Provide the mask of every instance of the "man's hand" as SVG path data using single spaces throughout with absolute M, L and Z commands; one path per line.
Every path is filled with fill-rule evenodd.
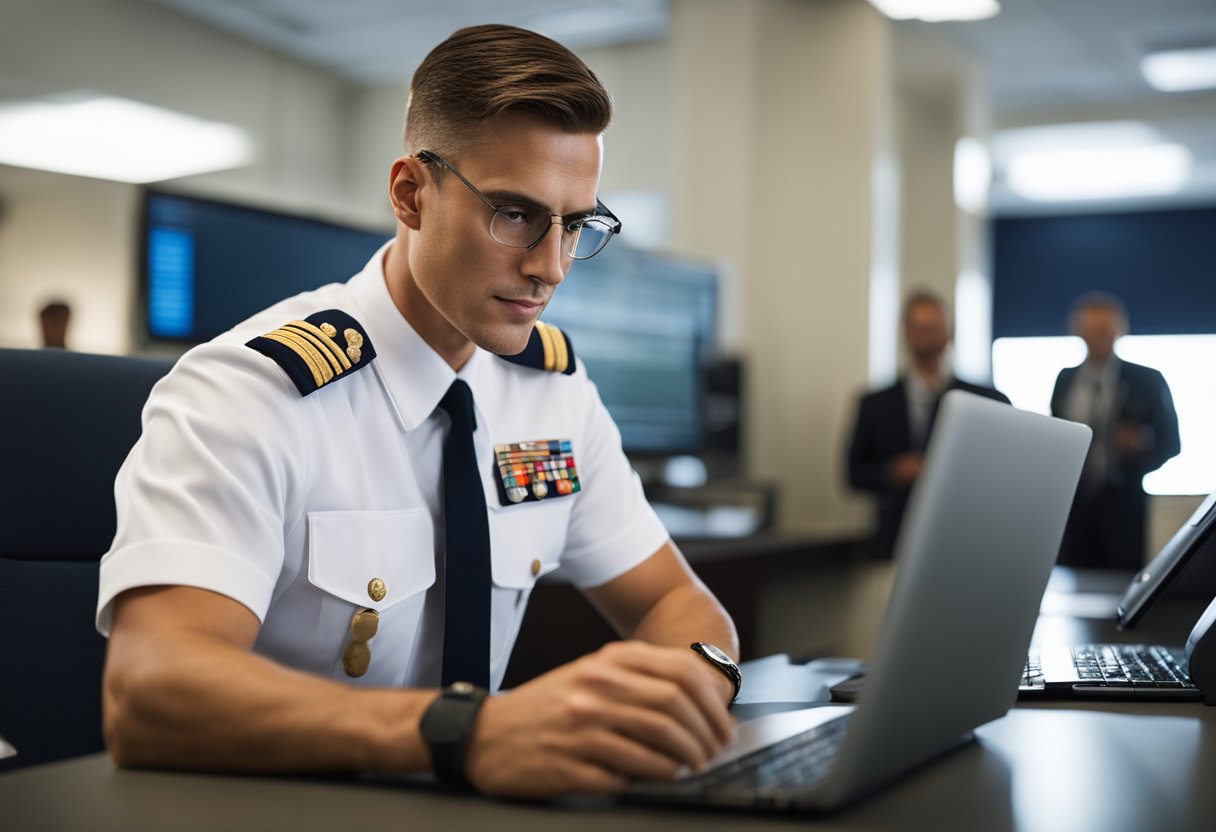
M 910 487 L 919 474 L 923 463 L 923 455 L 917 452 L 907 452 L 896 457 L 892 460 L 888 468 L 888 478 L 892 485 L 899 487 Z
M 477 719 L 466 759 L 466 773 L 475 787 L 486 794 L 542 798 L 571 793 L 605 794 L 621 790 L 632 778 L 672 779 L 683 766 L 698 771 L 723 748 L 733 734 L 733 722 L 722 694 L 722 675 L 688 648 L 661 647 L 640 642 L 617 642 L 526 683 L 510 693 L 487 699 Z
M 1114 446 L 1119 457 L 1124 458 L 1130 457 L 1140 453 L 1146 449 L 1143 437 L 1144 430 L 1140 423 L 1127 421 L 1121 421 L 1117 423 L 1114 439 Z

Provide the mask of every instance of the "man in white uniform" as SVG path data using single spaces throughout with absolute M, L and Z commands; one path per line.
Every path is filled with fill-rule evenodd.
M 664 778 L 704 764 L 732 734 L 727 706 L 738 689 L 736 633 L 728 616 L 693 574 L 644 499 L 612 423 L 564 333 L 537 320 L 574 258 L 592 256 L 620 227 L 596 196 L 610 102 L 596 76 L 564 47 L 533 33 L 501 25 L 462 29 L 430 53 L 412 79 L 403 155 L 392 164 L 389 192 L 397 233 L 352 280 L 288 299 L 186 355 L 155 389 L 143 414 L 144 431 L 116 481 L 119 529 L 101 568 L 98 627 L 109 639 L 104 685 L 104 729 L 117 764 L 247 771 L 322 770 L 424 771 L 492 794 L 534 796 L 618 791 L 633 777 Z M 551 571 L 579 586 L 624 640 L 496 696 L 533 584 Z

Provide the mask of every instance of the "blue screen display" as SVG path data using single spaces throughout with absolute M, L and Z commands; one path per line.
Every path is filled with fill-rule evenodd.
M 148 299 L 148 331 L 152 336 L 167 338 L 187 338 L 192 334 L 194 311 L 194 236 L 190 231 L 166 227 L 157 227 L 149 230 L 147 237 Z

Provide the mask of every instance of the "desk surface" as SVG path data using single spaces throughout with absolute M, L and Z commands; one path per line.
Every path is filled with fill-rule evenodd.
M 880 830 L 957 829 L 1121 832 L 1125 830 L 1216 830 L 1216 721 L 1216 709 L 1190 703 L 1057 703 L 1021 704 L 1004 717 L 977 729 L 975 741 L 918 770 L 855 807 L 815 822 L 816 830 Z M 115 770 L 103 754 L 0 775 L 0 827 L 16 830 L 275 830 L 306 830 L 423 828 L 542 832 L 546 830 L 705 830 L 806 828 L 807 820 L 726 813 L 659 811 L 589 801 L 570 805 L 531 805 L 452 795 L 399 781 L 314 778 L 249 777 Z M 1072 634 L 1088 637 L 1118 637 L 1104 621 L 1069 619 Z M 1060 633 L 1064 617 L 1044 614 L 1038 632 Z M 1174 643 L 1186 638 L 1152 629 Z
M 1216 794 L 1209 784 L 1216 781 L 1216 710 L 1197 705 L 1134 705 L 1095 708 L 1021 707 L 976 731 L 978 740 L 919 770 L 861 804 L 816 822 L 816 829 L 912 830 L 916 829 L 1055 830 L 1195 830 L 1216 828 Z M 400 783 L 115 771 L 104 754 L 14 772 L 0 777 L 0 816 L 12 830 L 241 830 L 311 830 L 412 828 L 510 830 L 645 830 L 806 828 L 806 820 L 717 813 L 644 810 L 601 803 L 572 806 L 540 806 L 445 795 Z

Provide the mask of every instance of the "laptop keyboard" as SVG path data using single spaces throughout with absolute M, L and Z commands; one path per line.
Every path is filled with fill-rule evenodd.
M 1071 647 L 1073 663 L 1078 676 L 1077 684 L 1099 687 L 1138 688 L 1194 688 L 1183 662 L 1173 651 L 1158 645 L 1118 644 L 1078 644 Z M 1038 654 L 1031 653 L 1028 657 L 1021 684 L 1024 689 L 1043 688 L 1045 681 Z
M 673 801 L 743 805 L 765 802 L 765 796 L 780 792 L 805 791 L 826 777 L 844 739 L 846 726 L 851 714 L 846 714 L 702 774 L 673 782 L 643 781 L 633 784 L 625 795 L 626 799 Z

